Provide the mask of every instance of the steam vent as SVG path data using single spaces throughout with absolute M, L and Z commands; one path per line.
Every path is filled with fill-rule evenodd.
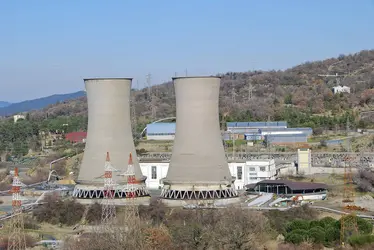
M 163 202 L 171 206 L 189 204 L 195 201 L 204 201 L 204 203 L 224 204 L 238 202 L 238 196 L 233 183 L 235 178 L 231 176 L 225 154 L 220 131 L 219 122 L 219 102 L 220 78 L 216 77 L 178 77 L 173 79 L 175 89 L 176 101 L 176 130 L 174 144 L 168 172 L 166 177 L 163 181 L 164 186 L 161 195 Z
M 114 190 L 116 199 L 126 198 L 127 188 L 129 187 L 125 174 L 128 169 L 128 158 L 130 153 L 134 156 L 136 156 L 136 152 L 133 140 L 132 133 L 130 115 L 130 95 L 132 78 L 105 78 L 103 79 L 84 79 L 87 94 L 88 112 L 88 129 L 85 150 L 76 186 L 73 193 L 74 196 L 80 199 L 102 199 L 103 197 L 105 162 L 106 153 L 109 152 L 111 163 L 116 171 L 113 174 L 113 180 L 116 184 Z M 136 181 L 135 187 L 132 183 L 131 187 L 135 189 L 137 198 L 142 197 L 149 196 L 145 186 L 146 177 L 142 175 L 137 157 L 133 157 L 133 161 L 132 166 Z

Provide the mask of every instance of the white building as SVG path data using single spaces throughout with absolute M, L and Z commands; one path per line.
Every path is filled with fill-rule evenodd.
M 25 121 L 25 116 L 23 115 L 15 115 L 13 116 L 14 122 L 15 123 L 20 119 L 24 119 Z
M 350 87 L 344 86 L 336 86 L 332 88 L 332 90 L 334 94 L 343 93 L 350 93 Z
M 262 180 L 271 179 L 271 180 L 275 179 L 276 172 L 276 168 L 275 163 L 273 159 L 269 160 L 261 160 L 241 162 L 229 163 L 229 168 L 231 173 L 236 179 L 234 184 L 237 189 L 243 189 L 245 185 L 258 182 Z M 147 163 L 142 162 L 140 165 L 143 175 L 147 177 L 146 184 L 148 189 L 162 189 L 162 179 L 165 178 L 168 170 L 169 162 Z
M 148 124 L 146 130 L 146 134 L 147 140 L 160 140 L 167 141 L 174 140 L 175 136 L 175 132 L 176 124 L 174 123 L 150 123 L 152 124 Z

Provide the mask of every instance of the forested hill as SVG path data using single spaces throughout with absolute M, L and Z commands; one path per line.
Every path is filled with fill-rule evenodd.
M 25 101 L 2 106 L 2 108 L 0 105 L 0 116 L 7 116 L 22 112 L 26 112 L 28 111 L 41 109 L 46 107 L 49 105 L 54 104 L 68 100 L 74 99 L 80 97 L 85 96 L 85 92 L 84 91 L 80 91 L 78 92 L 67 94 L 58 94 L 46 97 L 30 100 Z
M 230 72 L 223 74 L 219 74 L 222 78 L 220 98 L 220 110 L 224 121 L 235 120 L 239 121 L 260 120 L 288 120 L 293 126 L 300 125 L 318 127 L 330 127 L 337 124 L 343 127 L 348 117 L 352 125 L 359 123 L 359 111 L 374 109 L 374 50 L 366 50 L 352 55 L 341 55 L 336 58 L 327 59 L 322 61 L 308 62 L 283 71 L 264 71 Z M 167 82 L 152 88 L 154 106 L 156 107 L 156 118 L 175 116 L 175 99 L 171 82 Z M 49 117 L 78 115 L 87 114 L 86 99 L 83 97 L 69 102 L 61 103 L 31 114 L 36 119 L 44 119 L 48 113 Z M 143 124 L 151 119 L 151 112 L 146 89 L 134 91 L 138 124 Z M 346 93 L 334 95 L 331 88 L 336 85 L 336 78 L 317 76 L 321 74 L 337 74 L 345 75 L 341 80 L 341 84 L 351 88 L 351 94 Z M 252 91 L 248 90 L 252 85 Z M 361 120 L 361 126 L 365 125 Z M 371 125 L 367 121 L 366 125 Z

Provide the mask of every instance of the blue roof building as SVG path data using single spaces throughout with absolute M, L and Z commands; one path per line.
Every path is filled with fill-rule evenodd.
M 264 137 L 266 142 L 277 144 L 281 144 L 283 143 L 287 144 L 296 143 L 307 143 L 308 136 L 305 134 L 278 134 L 274 135 L 265 135 Z
M 152 123 L 147 125 L 146 133 L 147 139 L 148 140 L 174 140 L 176 124 L 174 123 Z

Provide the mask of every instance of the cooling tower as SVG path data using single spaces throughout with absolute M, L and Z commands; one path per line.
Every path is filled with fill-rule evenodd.
M 161 196 L 166 200 L 210 200 L 236 198 L 237 194 L 233 183 L 235 179 L 231 176 L 224 150 L 219 124 L 219 100 L 220 78 L 216 77 L 179 77 L 173 79 L 175 89 L 176 101 L 176 131 L 172 154 L 167 175 L 163 181 L 164 185 Z
M 86 143 L 84 154 L 76 186 L 72 195 L 79 198 L 86 198 L 90 199 L 103 197 L 105 156 L 108 151 L 111 157 L 111 162 L 117 171 L 113 175 L 113 179 L 117 184 L 115 192 L 117 198 L 125 198 L 127 180 L 123 174 L 128 170 L 128 158 L 130 153 L 135 156 L 137 155 L 133 141 L 130 114 L 130 104 L 131 78 L 107 78 L 103 79 L 84 79 L 87 94 L 88 112 L 88 127 Z M 138 197 L 149 195 L 145 186 L 145 178 L 142 174 L 137 157 L 133 158 L 133 168 L 135 173 L 137 194 Z

